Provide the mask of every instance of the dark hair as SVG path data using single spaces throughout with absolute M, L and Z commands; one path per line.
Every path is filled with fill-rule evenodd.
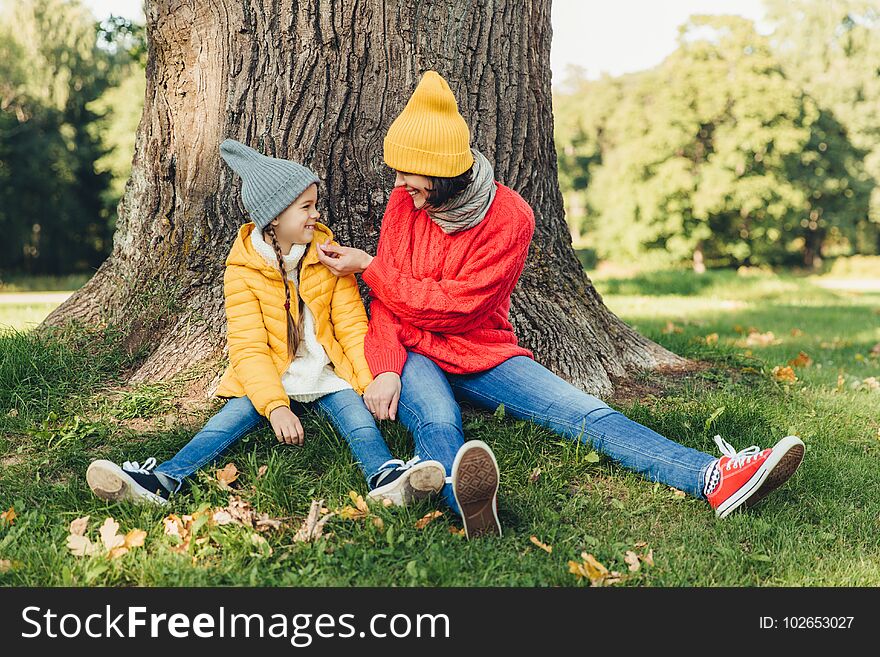
M 282 253 L 276 237 L 274 226 L 270 224 L 263 231 L 271 237 L 271 243 L 276 255 L 285 291 L 286 300 L 285 311 L 287 322 L 287 332 L 288 354 L 291 361 L 294 359 L 301 339 L 304 314 L 302 298 L 297 293 L 298 307 L 298 323 L 295 324 L 289 311 L 290 305 L 290 290 Z M 298 275 L 297 280 L 299 283 L 304 258 L 301 258 L 298 267 Z
M 427 195 L 427 204 L 434 207 L 440 207 L 458 195 L 471 184 L 473 175 L 473 165 L 467 170 L 457 176 L 451 177 L 423 176 L 431 180 L 431 188 Z M 408 175 L 415 175 L 403 172 L 399 172 Z

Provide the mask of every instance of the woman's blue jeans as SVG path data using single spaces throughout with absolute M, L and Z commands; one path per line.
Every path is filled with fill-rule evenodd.
M 219 412 L 173 457 L 156 467 L 154 472 L 170 478 L 178 483 L 177 490 L 186 478 L 204 466 L 214 461 L 245 435 L 269 423 L 257 411 L 247 396 L 229 399 Z M 291 409 L 299 415 L 311 408 L 328 419 L 349 444 L 367 480 L 392 457 L 372 415 L 364 404 L 361 397 L 350 388 L 326 395 L 313 402 L 305 403 L 291 401 Z
M 508 415 L 544 426 L 565 437 L 585 443 L 628 469 L 702 499 L 705 474 L 714 457 L 670 440 L 614 410 L 601 400 L 576 388 L 530 358 L 522 356 L 513 357 L 486 371 L 464 375 L 446 373 L 430 359 L 409 351 L 402 375 L 402 385 L 398 416 L 414 436 L 416 456 L 441 462 L 449 475 L 454 458 L 464 439 L 459 401 L 493 411 L 502 403 Z M 443 490 L 444 499 L 452 509 L 459 511 L 449 483 Z

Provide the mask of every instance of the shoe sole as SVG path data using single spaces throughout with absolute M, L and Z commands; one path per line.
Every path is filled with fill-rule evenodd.
M 404 474 L 396 480 L 385 486 L 381 486 L 368 492 L 368 498 L 376 500 L 389 499 L 396 506 L 405 506 L 415 500 L 420 500 L 437 493 L 441 490 L 445 482 L 445 470 L 442 464 L 437 461 L 421 461 L 412 467 Z
M 497 513 L 497 494 L 499 486 L 499 471 L 496 459 L 490 448 L 483 441 L 473 440 L 466 443 L 459 451 L 453 463 L 452 471 L 453 493 L 461 511 L 465 533 L 468 539 L 485 535 L 494 535 L 501 536 L 501 526 Z
M 99 460 L 91 463 L 88 468 L 86 474 L 87 483 L 96 496 L 109 502 L 128 501 L 139 503 L 149 502 L 160 505 L 166 505 L 168 501 L 141 486 L 115 463 L 105 460 Z
M 797 436 L 786 436 L 773 449 L 771 454 L 762 466 L 749 481 L 744 484 L 737 493 L 720 505 L 716 511 L 716 515 L 720 518 L 724 518 L 737 509 L 751 507 L 790 478 L 796 471 L 803 461 L 805 449 L 803 442 Z

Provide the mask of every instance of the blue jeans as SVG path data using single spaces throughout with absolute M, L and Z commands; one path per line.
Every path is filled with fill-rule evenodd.
M 269 423 L 257 411 L 247 396 L 229 399 L 223 407 L 175 456 L 156 467 L 154 472 L 170 478 L 177 482 L 177 491 L 185 479 L 204 466 L 214 461 L 245 435 Z M 328 419 L 348 443 L 368 481 L 392 457 L 372 415 L 364 404 L 362 398 L 350 388 L 326 395 L 313 402 L 303 403 L 291 401 L 291 409 L 299 415 L 312 408 Z
M 435 459 L 444 464 L 449 475 L 454 458 L 464 439 L 459 401 L 493 411 L 503 403 L 506 414 L 542 425 L 567 438 L 585 443 L 628 469 L 702 499 L 706 469 L 716 458 L 697 450 L 680 445 L 631 420 L 599 399 L 576 388 L 526 356 L 515 356 L 486 371 L 464 375 L 446 373 L 430 359 L 409 351 L 402 375 L 402 386 L 398 413 L 401 420 L 414 436 L 416 454 L 423 459 Z M 453 510 L 459 511 L 449 483 L 443 490 L 443 498 Z

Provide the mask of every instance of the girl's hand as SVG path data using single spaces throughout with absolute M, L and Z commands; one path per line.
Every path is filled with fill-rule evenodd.
M 298 417 L 286 406 L 281 406 L 274 409 L 269 416 L 269 420 L 278 441 L 290 445 L 302 446 L 304 441 L 304 430 Z
M 374 257 L 359 249 L 334 245 L 328 241 L 324 244 L 318 244 L 317 253 L 319 260 L 335 275 L 339 277 L 363 272 L 369 265 Z
M 396 372 L 384 372 L 375 377 L 365 390 L 363 398 L 366 406 L 378 420 L 390 419 L 395 421 L 401 389 L 401 378 Z

